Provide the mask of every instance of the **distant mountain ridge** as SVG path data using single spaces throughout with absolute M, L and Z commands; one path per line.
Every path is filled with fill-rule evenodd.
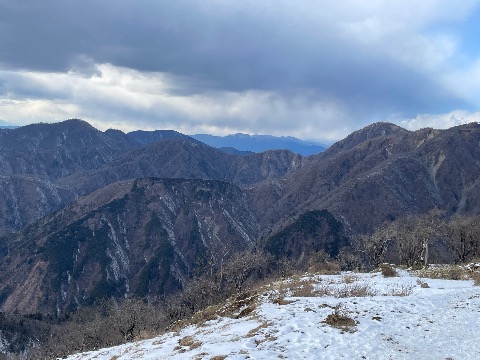
M 317 143 L 302 140 L 292 137 L 279 137 L 268 135 L 251 135 L 239 133 L 225 136 L 217 136 L 206 134 L 199 134 L 191 135 L 191 137 L 213 147 L 220 148 L 234 148 L 241 151 L 263 152 L 268 150 L 281 149 L 286 149 L 304 156 L 314 155 L 325 151 L 326 147 Z

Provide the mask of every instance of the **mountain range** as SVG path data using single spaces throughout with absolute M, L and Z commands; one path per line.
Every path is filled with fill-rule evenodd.
M 224 149 L 224 151 L 233 148 L 239 151 L 256 152 L 262 152 L 274 149 L 287 149 L 295 153 L 299 153 L 303 156 L 313 155 L 325 151 L 326 146 L 315 142 L 300 140 L 293 137 L 277 137 L 269 135 L 253 135 L 239 133 L 225 136 L 217 136 L 206 134 L 199 134 L 191 135 L 194 139 L 198 140 L 213 147 Z
M 273 150 L 244 156 L 228 154 L 185 135 L 170 131 L 124 133 L 117 130 L 99 131 L 80 119 L 54 124 L 38 124 L 0 131 L 0 232 L 0 311 L 25 313 L 62 314 L 104 297 L 147 296 L 166 295 L 181 289 L 184 283 L 209 267 L 219 267 L 236 252 L 256 246 L 278 257 L 297 256 L 314 251 L 323 251 L 332 257 L 348 246 L 353 235 L 371 231 L 386 221 L 439 208 L 450 214 L 479 213 L 480 157 L 480 125 L 475 123 L 444 130 L 424 129 L 412 132 L 388 123 L 376 123 L 353 133 L 321 153 L 304 157 L 287 150 Z

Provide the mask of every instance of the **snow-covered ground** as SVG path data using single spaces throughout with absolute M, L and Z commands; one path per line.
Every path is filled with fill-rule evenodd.
M 255 301 L 254 310 L 241 318 L 220 317 L 199 325 L 190 325 L 177 332 L 171 332 L 153 339 L 135 342 L 111 348 L 70 356 L 69 360 L 158 359 L 297 359 L 480 359 L 480 287 L 474 286 L 472 281 L 420 279 L 403 271 L 399 277 L 385 278 L 378 273 L 311 276 L 273 284 L 262 290 Z M 343 313 L 356 321 L 356 325 L 348 327 L 334 327 L 324 322 L 328 315 L 333 313 L 336 306 L 343 309 Z M 422 282 L 430 287 L 421 286 Z

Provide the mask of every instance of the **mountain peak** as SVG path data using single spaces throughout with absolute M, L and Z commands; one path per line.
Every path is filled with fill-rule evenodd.
M 339 141 L 332 145 L 327 151 L 330 154 L 336 153 L 340 151 L 345 150 L 352 148 L 365 141 L 383 136 L 387 136 L 405 134 L 410 132 L 392 123 L 384 122 L 376 122 L 356 131 L 352 133 L 342 140 Z

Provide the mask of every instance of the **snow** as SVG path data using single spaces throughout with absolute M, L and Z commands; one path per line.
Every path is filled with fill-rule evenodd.
M 480 359 L 480 287 L 474 286 L 472 281 L 428 279 L 419 279 L 403 270 L 399 277 L 385 278 L 378 273 L 306 276 L 272 284 L 262 290 L 258 297 L 256 309 L 246 317 L 236 319 L 220 317 L 199 325 L 190 325 L 177 332 L 171 332 L 155 338 L 101 350 L 70 356 L 69 360 L 152 359 L 209 359 L 215 356 L 224 356 L 228 359 L 268 359 L 275 358 L 298 359 Z M 339 303 L 343 304 L 347 315 L 355 320 L 358 325 L 347 328 L 334 327 L 323 322 Z M 301 297 L 296 296 L 279 297 L 283 294 L 296 294 L 288 289 L 291 284 L 312 284 L 318 295 L 306 292 Z M 343 297 L 363 289 L 367 296 Z M 427 283 L 429 287 L 422 287 L 421 283 Z M 279 298 L 283 301 L 273 301 Z

